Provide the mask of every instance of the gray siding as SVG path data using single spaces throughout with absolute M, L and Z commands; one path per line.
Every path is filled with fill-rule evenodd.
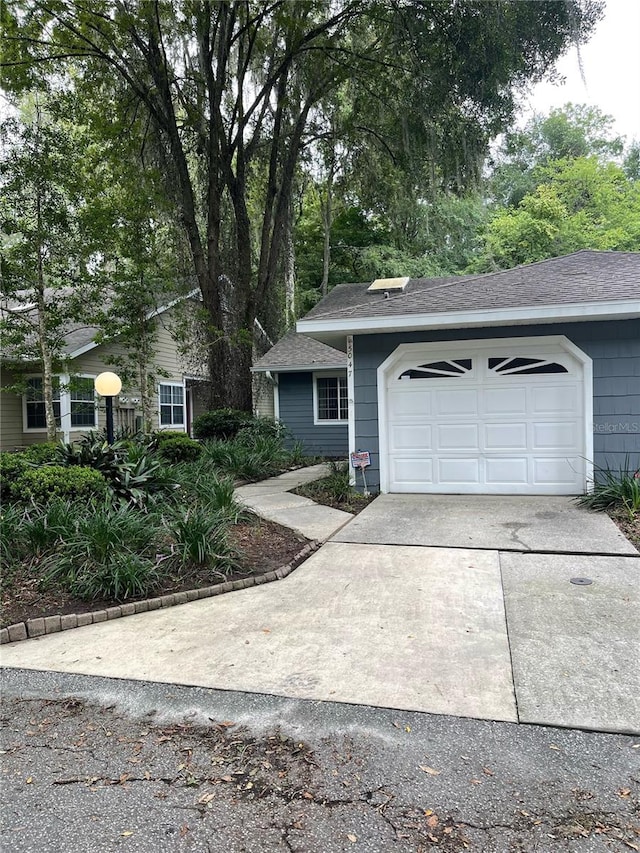
M 597 467 L 618 469 L 627 466 L 633 471 L 640 467 L 640 320 L 614 321 L 491 328 L 362 335 L 354 337 L 356 446 L 371 451 L 372 464 L 366 475 L 371 488 L 379 489 L 379 455 L 377 389 L 377 368 L 401 343 L 408 343 L 554 335 L 564 335 L 592 358 L 594 379 L 594 462 Z
M 313 407 L 313 381 L 311 372 L 281 373 L 278 377 L 279 407 L 279 418 L 290 430 L 295 441 L 301 441 L 307 453 L 336 457 L 346 457 L 348 453 L 348 428 L 346 422 L 342 424 L 315 425 Z

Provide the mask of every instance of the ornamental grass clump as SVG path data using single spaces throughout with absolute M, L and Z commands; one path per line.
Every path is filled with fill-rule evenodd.
M 591 509 L 601 511 L 618 507 L 622 508 L 631 521 L 640 513 L 640 469 L 632 473 L 628 464 L 617 470 L 606 468 L 597 468 L 595 475 L 595 481 L 592 491 L 577 498 L 578 503 Z
M 115 505 L 109 499 L 101 505 L 92 507 L 84 514 L 79 515 L 74 529 L 58 549 L 48 558 L 43 579 L 45 584 L 57 582 L 73 593 L 84 598 L 111 598 L 118 600 L 151 593 L 159 578 L 156 562 L 156 544 L 160 538 L 159 521 L 126 505 Z
M 239 555 L 228 539 L 228 523 L 218 515 L 201 506 L 196 506 L 177 513 L 168 520 L 167 528 L 173 543 L 173 550 L 183 567 L 192 563 L 209 568 L 217 575 L 225 576 L 238 567 Z

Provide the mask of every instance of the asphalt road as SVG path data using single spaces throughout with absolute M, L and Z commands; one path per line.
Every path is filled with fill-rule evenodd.
M 207 851 L 214 853 L 307 853 L 416 851 L 640 851 L 640 739 L 631 736 L 493 722 L 341 704 L 76 675 L 4 669 L 2 696 L 2 811 L 0 847 L 8 852 Z

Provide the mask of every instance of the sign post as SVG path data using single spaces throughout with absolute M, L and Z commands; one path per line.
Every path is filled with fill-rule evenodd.
M 370 457 L 370 453 L 367 451 L 358 451 L 351 453 L 351 467 L 355 469 L 361 469 L 364 488 L 364 496 L 368 497 L 370 493 L 369 493 L 366 480 L 365 472 L 365 468 L 371 464 Z

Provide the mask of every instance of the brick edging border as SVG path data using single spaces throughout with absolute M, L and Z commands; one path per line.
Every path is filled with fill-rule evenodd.
M 31 619 L 0 629 L 0 645 L 15 642 L 127 616 L 173 606 L 205 598 L 286 578 L 295 569 L 312 553 L 318 549 L 322 543 L 318 541 L 311 541 L 285 565 L 277 569 L 261 574 L 191 590 L 169 594 L 136 602 L 125 603 L 101 610 L 77 614 L 56 615 Z

